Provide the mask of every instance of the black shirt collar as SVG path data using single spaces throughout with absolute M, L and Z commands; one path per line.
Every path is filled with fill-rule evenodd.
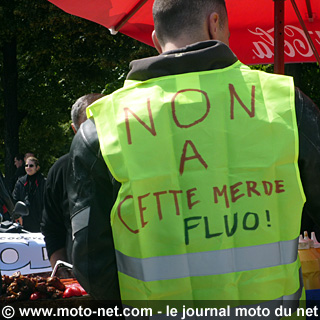
M 209 41 L 199 42 L 179 49 L 165 52 L 157 56 L 132 61 L 130 64 L 130 71 L 127 77 L 128 80 L 132 80 L 145 81 L 149 79 L 165 76 L 193 72 L 205 71 L 224 68 L 230 66 L 238 60 L 229 47 L 220 41 L 211 40 Z

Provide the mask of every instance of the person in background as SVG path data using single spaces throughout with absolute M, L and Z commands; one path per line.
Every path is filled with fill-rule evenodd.
M 65 154 L 56 161 L 49 171 L 44 192 L 44 207 L 41 228 L 41 232 L 43 233 L 46 246 L 51 265 L 54 267 L 57 260 L 61 260 L 71 263 L 71 244 L 72 242 L 70 217 L 68 199 L 66 184 L 66 174 L 69 161 L 69 154 Z M 105 95 L 96 93 L 91 93 L 78 98 L 71 108 L 71 126 L 75 134 L 77 132 L 80 126 L 87 118 L 86 113 L 86 108 L 92 103 Z
M 35 154 L 33 152 L 29 151 L 25 153 L 24 157 L 24 161 L 27 161 L 25 160 L 29 157 L 35 157 Z
M 14 175 L 12 179 L 11 186 L 11 192 L 12 192 L 16 182 L 17 182 L 18 179 L 26 174 L 25 168 L 24 155 L 22 154 L 17 154 L 14 158 L 14 165 L 16 166 L 16 170 Z
M 25 162 L 25 167 L 26 173 L 23 177 L 19 178 L 15 185 L 12 195 L 14 202 L 20 201 L 24 202 L 27 206 L 29 210 L 29 214 L 21 219 L 21 223 L 24 229 L 31 232 L 40 232 L 40 225 L 42 217 L 43 203 L 43 197 L 45 182 L 45 178 L 40 171 L 40 167 L 38 159 L 34 157 L 28 157 Z
M 3 221 L 12 221 L 11 216 L 13 212 L 14 208 L 13 200 L 11 194 L 3 176 L 2 172 L 0 170 L 0 212 L 2 216 Z
M 16 167 L 18 171 L 19 168 L 19 172 L 22 174 L 20 175 L 25 175 L 22 173 L 25 173 L 24 164 L 24 158 L 23 154 L 17 154 L 14 158 L 14 164 Z
M 320 112 L 316 105 L 295 86 L 292 78 L 253 70 L 241 63 L 229 47 L 229 34 L 227 10 L 225 0 L 155 0 L 153 7 L 154 27 L 153 40 L 159 56 L 133 61 L 123 88 L 93 104 L 89 109 L 91 118 L 84 122 L 73 141 L 70 150 L 71 166 L 68 187 L 73 233 L 73 271 L 81 285 L 96 299 L 116 299 L 120 293 L 123 300 L 190 300 L 261 301 L 293 304 L 303 296 L 303 286 L 299 260 L 297 256 L 302 210 L 320 224 Z

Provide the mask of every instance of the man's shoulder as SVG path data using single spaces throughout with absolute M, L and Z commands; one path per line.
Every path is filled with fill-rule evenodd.
M 19 177 L 24 176 L 26 174 L 24 166 L 20 166 L 22 167 L 18 167 L 15 174 L 18 178 Z
M 17 182 L 19 182 L 21 184 L 25 184 L 27 180 L 27 174 L 24 175 L 18 178 Z
M 56 170 L 56 169 L 61 167 L 62 166 L 67 165 L 70 157 L 69 153 L 68 152 L 67 154 L 65 154 L 56 160 L 56 162 L 52 165 L 51 169 Z
M 13 190 L 13 192 L 17 192 L 19 190 L 23 190 L 27 181 L 27 174 L 26 174 L 23 176 L 19 177 L 15 183 Z
M 38 173 L 37 175 L 37 179 L 39 183 L 42 183 L 46 181 L 47 179 L 42 173 Z
M 297 122 L 299 130 L 306 131 L 310 131 L 310 125 L 313 127 L 317 122 L 320 116 L 320 111 L 318 107 L 313 101 L 313 100 L 303 93 L 299 88 L 295 87 L 295 103 Z
M 67 168 L 68 166 L 70 156 L 69 153 L 67 153 L 59 158 L 51 167 L 49 170 L 47 179 L 49 180 L 49 181 L 55 177 L 60 174 L 63 174 Z
M 100 146 L 97 132 L 94 120 L 90 118 L 83 123 L 74 138 L 71 147 L 71 153 L 77 152 L 76 153 L 78 154 L 82 152 L 82 150 L 86 149 L 90 150 L 94 154 L 98 155 L 100 148 Z

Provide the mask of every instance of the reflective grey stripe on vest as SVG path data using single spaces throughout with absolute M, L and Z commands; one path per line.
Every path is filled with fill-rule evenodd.
M 277 320 L 283 318 L 282 316 L 276 316 L 276 312 L 275 312 L 277 308 L 286 308 L 286 313 L 289 309 L 293 315 L 299 307 L 299 301 L 302 297 L 303 285 L 302 271 L 300 267 L 299 274 L 300 286 L 296 292 L 290 295 L 286 295 L 273 300 L 263 302 L 255 304 L 239 305 L 235 308 L 235 307 L 230 308 L 230 318 L 228 315 L 225 319 L 242 320 L 248 320 L 248 315 L 247 317 L 239 316 L 239 314 L 235 317 L 236 308 L 246 309 L 250 309 L 252 308 L 257 310 L 259 306 L 261 310 L 265 308 L 270 311 L 270 315 L 265 319 L 272 320 Z M 152 309 L 152 316 L 148 317 L 148 319 L 156 320 L 179 319 L 183 319 L 184 315 L 182 312 L 179 312 L 172 317 L 164 314 L 157 314 L 156 310 L 158 310 L 159 305 L 159 301 L 152 301 L 148 300 L 143 302 L 143 305 L 139 300 L 139 307 L 150 308 Z M 188 319 L 197 319 L 206 320 L 204 319 L 212 320 L 215 316 L 204 316 L 200 316 L 188 317 Z M 123 304 L 123 307 L 131 309 L 134 308 L 133 301 L 128 301 L 122 300 Z M 209 298 L 206 305 L 203 300 L 200 308 L 213 308 Z M 194 309 L 193 300 L 190 305 L 190 301 L 182 301 L 186 309 L 190 307 Z M 176 306 L 174 301 L 165 301 L 165 304 L 175 308 Z M 265 317 L 251 317 L 250 315 L 250 319 L 260 319 Z M 222 307 L 226 308 L 226 304 Z
M 298 250 L 298 238 L 292 240 L 261 245 L 246 247 L 234 248 L 222 250 L 205 252 L 189 253 L 179 255 L 163 256 L 147 258 L 142 259 L 138 258 L 130 257 L 116 250 L 116 254 L 118 270 L 123 273 L 134 278 L 144 281 L 153 281 L 198 276 L 214 275 L 245 271 L 272 267 L 280 265 L 290 264 L 296 261 Z

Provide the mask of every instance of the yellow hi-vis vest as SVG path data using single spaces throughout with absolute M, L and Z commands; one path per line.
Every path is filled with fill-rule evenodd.
M 141 82 L 128 80 L 123 88 L 100 100 L 90 107 L 88 114 L 94 117 L 103 156 L 112 174 L 122 185 L 111 214 L 111 221 L 116 252 L 121 294 L 122 300 L 251 300 L 300 299 L 303 286 L 299 277 L 300 262 L 297 257 L 298 240 L 302 208 L 305 201 L 297 164 L 298 152 L 298 136 L 294 106 L 294 87 L 292 78 L 252 70 L 239 62 L 225 69 L 161 77 Z

